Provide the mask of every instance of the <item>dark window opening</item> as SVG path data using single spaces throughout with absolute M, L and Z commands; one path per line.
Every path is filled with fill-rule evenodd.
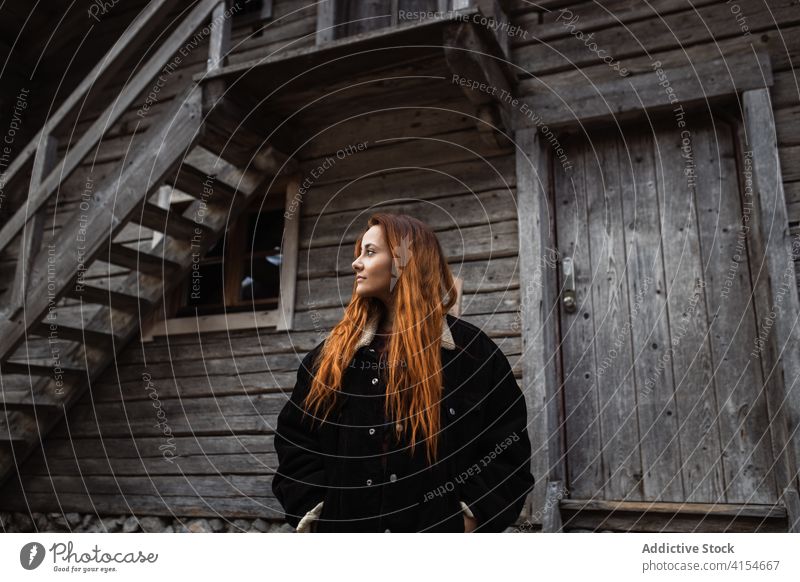
M 282 259 L 281 248 L 284 226 L 284 207 L 260 209 L 262 200 L 256 200 L 252 207 L 244 211 L 214 246 L 200 260 L 195 260 L 181 291 L 176 316 L 205 315 L 263 309 L 277 309 L 280 293 L 280 276 Z

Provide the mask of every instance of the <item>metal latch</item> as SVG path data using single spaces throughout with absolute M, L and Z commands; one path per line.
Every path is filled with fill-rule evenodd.
M 575 286 L 575 276 L 573 259 L 570 257 L 563 257 L 562 262 L 563 285 L 562 292 L 562 303 L 566 312 L 573 313 L 577 310 L 577 302 Z

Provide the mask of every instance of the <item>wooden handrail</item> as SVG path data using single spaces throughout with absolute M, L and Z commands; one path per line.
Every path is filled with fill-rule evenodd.
M 59 184 L 73 172 L 85 157 L 99 142 L 105 133 L 127 109 L 158 73 L 171 56 L 179 49 L 181 45 L 205 20 L 220 0 L 200 0 L 190 13 L 161 45 L 157 51 L 127 84 L 114 102 L 108 106 L 65 157 L 50 173 L 36 192 L 30 194 L 26 204 L 20 207 L 0 231 L 0 250 L 5 249 L 18 234 L 26 223 L 47 201 L 58 188 Z M 160 7 L 163 0 L 157 0 Z M 50 127 L 46 125 L 42 131 Z

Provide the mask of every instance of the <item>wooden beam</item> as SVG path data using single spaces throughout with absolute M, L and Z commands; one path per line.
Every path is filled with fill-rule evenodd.
M 183 241 L 189 243 L 197 232 L 201 237 L 208 229 L 200 223 L 191 220 L 176 212 L 161 208 L 149 202 L 145 202 L 141 208 L 141 212 L 134 215 L 132 220 L 148 228 L 165 233 L 172 237 Z
M 262 5 L 260 13 L 260 20 L 264 21 L 273 19 L 273 0 L 262 0 Z
M 495 39 L 505 58 L 510 60 L 510 37 L 508 33 L 509 19 L 501 3 L 496 0 L 469 0 L 469 4 L 478 8 L 482 14 L 490 20 Z
M 51 337 L 83 344 L 91 344 L 98 347 L 106 348 L 110 345 L 114 338 L 109 334 L 92 330 L 72 327 L 45 320 L 45 322 L 40 322 L 31 328 L 31 333 L 39 337 Z
M 163 69 L 164 65 L 184 43 L 187 37 L 203 23 L 218 0 L 200 0 L 188 17 L 183 20 L 131 80 L 124 89 L 104 111 L 50 174 L 35 194 L 29 197 L 27 208 L 19 209 L 0 230 L 0 250 L 5 249 L 21 230 L 27 220 L 26 213 L 31 215 L 46 203 L 63 181 L 68 178 L 88 154 L 99 142 L 105 133 L 119 118 L 151 83 L 153 78 Z
M 316 34 L 315 41 L 317 46 L 334 40 L 337 37 L 336 28 L 338 17 L 338 8 L 339 0 L 320 0 L 317 6 L 317 13 Z
M 204 200 L 208 202 L 216 202 L 222 204 L 230 204 L 237 195 L 238 190 L 217 179 L 216 175 L 209 175 L 199 169 L 183 163 L 178 170 L 175 177 L 167 182 L 181 191 L 199 200 Z
M 278 310 L 279 314 L 276 331 L 293 330 L 296 293 L 297 270 L 299 250 L 299 232 L 302 198 L 300 187 L 302 179 L 300 175 L 295 174 L 290 178 L 286 188 L 284 220 L 284 234 L 281 246 L 281 254 L 282 258 L 280 274 L 280 290 Z
M 246 329 L 257 329 L 276 326 L 281 319 L 278 310 L 254 311 L 208 315 L 193 317 L 172 318 L 157 321 L 142 331 L 141 337 L 144 342 L 152 341 L 155 336 L 194 335 L 223 331 L 232 331 Z
M 535 443 L 542 443 L 532 460 L 532 471 L 536 480 L 529 512 L 540 520 L 547 514 L 547 483 L 566 483 L 565 450 L 562 427 L 563 416 L 555 361 L 558 339 L 556 324 L 556 267 L 552 254 L 556 247 L 555 234 L 551 227 L 552 213 L 548 202 L 549 174 L 549 162 L 546 139 L 534 129 L 523 129 L 515 132 L 517 197 L 520 274 L 520 297 L 519 330 L 521 334 L 524 357 L 522 361 L 522 383 L 530 422 L 529 429 L 531 440 Z
M 108 262 L 134 270 L 144 274 L 155 276 L 163 279 L 178 269 L 178 265 L 170 260 L 137 250 L 118 243 L 112 243 L 109 247 L 109 252 L 107 256 Z
M 16 399 L 6 394 L 0 402 L 0 408 L 4 408 L 8 412 L 13 411 L 17 411 L 29 414 L 33 414 L 35 410 L 37 414 L 45 408 L 54 409 L 59 407 L 60 403 L 53 401 L 37 401 L 35 402 L 27 400 Z
M 547 484 L 546 500 L 541 519 L 543 533 L 558 533 L 562 531 L 562 522 L 559 504 L 563 494 L 563 483 L 558 481 L 552 481 Z
M 706 60 L 697 60 L 690 65 L 661 69 L 656 60 L 650 71 L 636 75 L 622 77 L 599 83 L 593 83 L 583 78 L 568 85 L 547 84 L 535 78 L 525 82 L 527 93 L 513 109 L 514 127 L 553 126 L 601 121 L 612 121 L 638 114 L 643 110 L 671 110 L 680 105 L 689 105 L 736 94 L 741 91 L 772 85 L 773 80 L 769 57 L 765 52 L 748 51 Z
M 219 1 L 212 11 L 211 26 L 211 32 L 209 42 L 209 55 L 207 61 L 206 72 L 210 73 L 219 70 L 225 65 L 230 49 L 231 25 L 230 17 L 226 15 L 226 1 Z M 226 90 L 226 84 L 224 80 L 218 79 L 211 79 L 203 85 L 203 108 L 204 114 L 208 113 L 224 95 Z
M 26 362 L 18 362 L 6 362 L 0 365 L 0 368 L 4 374 L 12 374 L 28 376 L 48 377 L 52 378 L 55 374 L 55 367 L 50 365 L 33 364 Z M 73 379 L 85 374 L 85 371 L 77 369 L 62 368 L 60 369 L 64 376 Z
M 510 131 L 512 124 L 512 117 L 507 98 L 513 96 L 514 90 L 515 76 L 508 71 L 497 46 L 491 46 L 477 26 L 468 22 L 464 22 L 444 28 L 443 42 L 446 61 L 453 74 L 452 82 L 459 85 L 467 99 L 476 107 L 478 119 L 477 125 L 483 136 L 491 136 L 490 146 L 505 147 L 510 144 L 510 140 L 501 133 Z
M 65 296 L 83 301 L 89 303 L 108 306 L 109 307 L 126 311 L 137 312 L 147 310 L 150 306 L 149 302 L 145 299 L 115 291 L 95 287 L 87 285 L 71 285 L 65 293 Z
M 675 514 L 679 513 L 705 515 L 750 517 L 769 518 L 786 518 L 785 508 L 778 504 L 774 505 L 740 504 L 718 504 L 671 502 L 643 502 L 584 499 L 561 499 L 560 504 L 564 510 L 579 511 L 597 510 L 606 511 L 630 511 L 656 513 Z
M 778 371 L 781 375 L 785 393 L 777 396 L 779 402 L 784 403 L 783 416 L 786 420 L 786 444 L 791 482 L 778 485 L 798 488 L 798 474 L 800 447 L 800 302 L 798 294 L 781 168 L 777 147 L 777 137 L 769 89 L 763 88 L 745 91 L 742 96 L 746 145 L 752 157 L 752 184 L 765 250 L 770 291 L 770 308 L 774 311 L 768 340 L 774 342 Z
M 17 434 L 10 435 L 6 433 L 0 433 L 0 446 L 7 447 L 14 447 L 27 446 L 28 440 L 25 435 Z
M 789 523 L 788 531 L 792 533 L 800 533 L 800 496 L 797 489 L 794 487 L 786 487 L 782 494 L 782 500 L 786 509 Z
M 209 55 L 207 63 L 207 71 L 215 71 L 223 67 L 230 49 L 231 26 L 230 17 L 226 16 L 226 1 L 219 1 L 212 11 L 211 28 L 211 32 L 209 40 Z

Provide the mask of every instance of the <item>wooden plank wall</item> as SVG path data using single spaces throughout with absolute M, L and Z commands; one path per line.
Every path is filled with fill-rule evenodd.
M 336 164 L 317 180 L 302 201 L 295 327 L 289 334 L 268 329 L 165 338 L 126 347 L 117 362 L 71 411 L 66 420 L 47 438 L 43 448 L 22 466 L 22 487 L 31 510 L 166 515 L 280 518 L 280 509 L 271 495 L 270 481 L 276 463 L 271 438 L 277 414 L 293 386 L 299 362 L 341 316 L 352 289 L 352 246 L 374 210 L 403 212 L 421 218 L 435 229 L 455 273 L 463 279 L 462 316 L 494 337 L 520 376 L 519 300 L 514 155 L 513 149 L 494 150 L 481 141 L 468 103 L 458 87 L 446 81 L 434 92 L 428 77 L 399 82 L 391 93 L 411 108 L 385 110 L 387 88 L 379 84 L 364 88 L 359 97 L 347 92 L 305 113 L 302 124 L 326 124 L 345 115 L 364 114 L 321 133 L 299 153 L 304 176 L 344 146 L 367 141 L 367 149 Z M 138 120 L 131 110 L 102 147 L 102 171 L 112 171 Z M 173 77 L 160 95 L 175 95 L 203 63 L 199 60 Z M 23 507 L 22 488 L 9 482 L 0 493 L 0 506 Z M 314 21 L 305 10 L 293 22 L 296 38 L 313 30 Z M 280 1 L 276 3 L 276 17 L 303 3 Z M 443 61 L 436 72 L 448 80 Z M 302 104 L 310 94 L 291 96 Z M 231 60 L 247 57 L 239 52 Z

